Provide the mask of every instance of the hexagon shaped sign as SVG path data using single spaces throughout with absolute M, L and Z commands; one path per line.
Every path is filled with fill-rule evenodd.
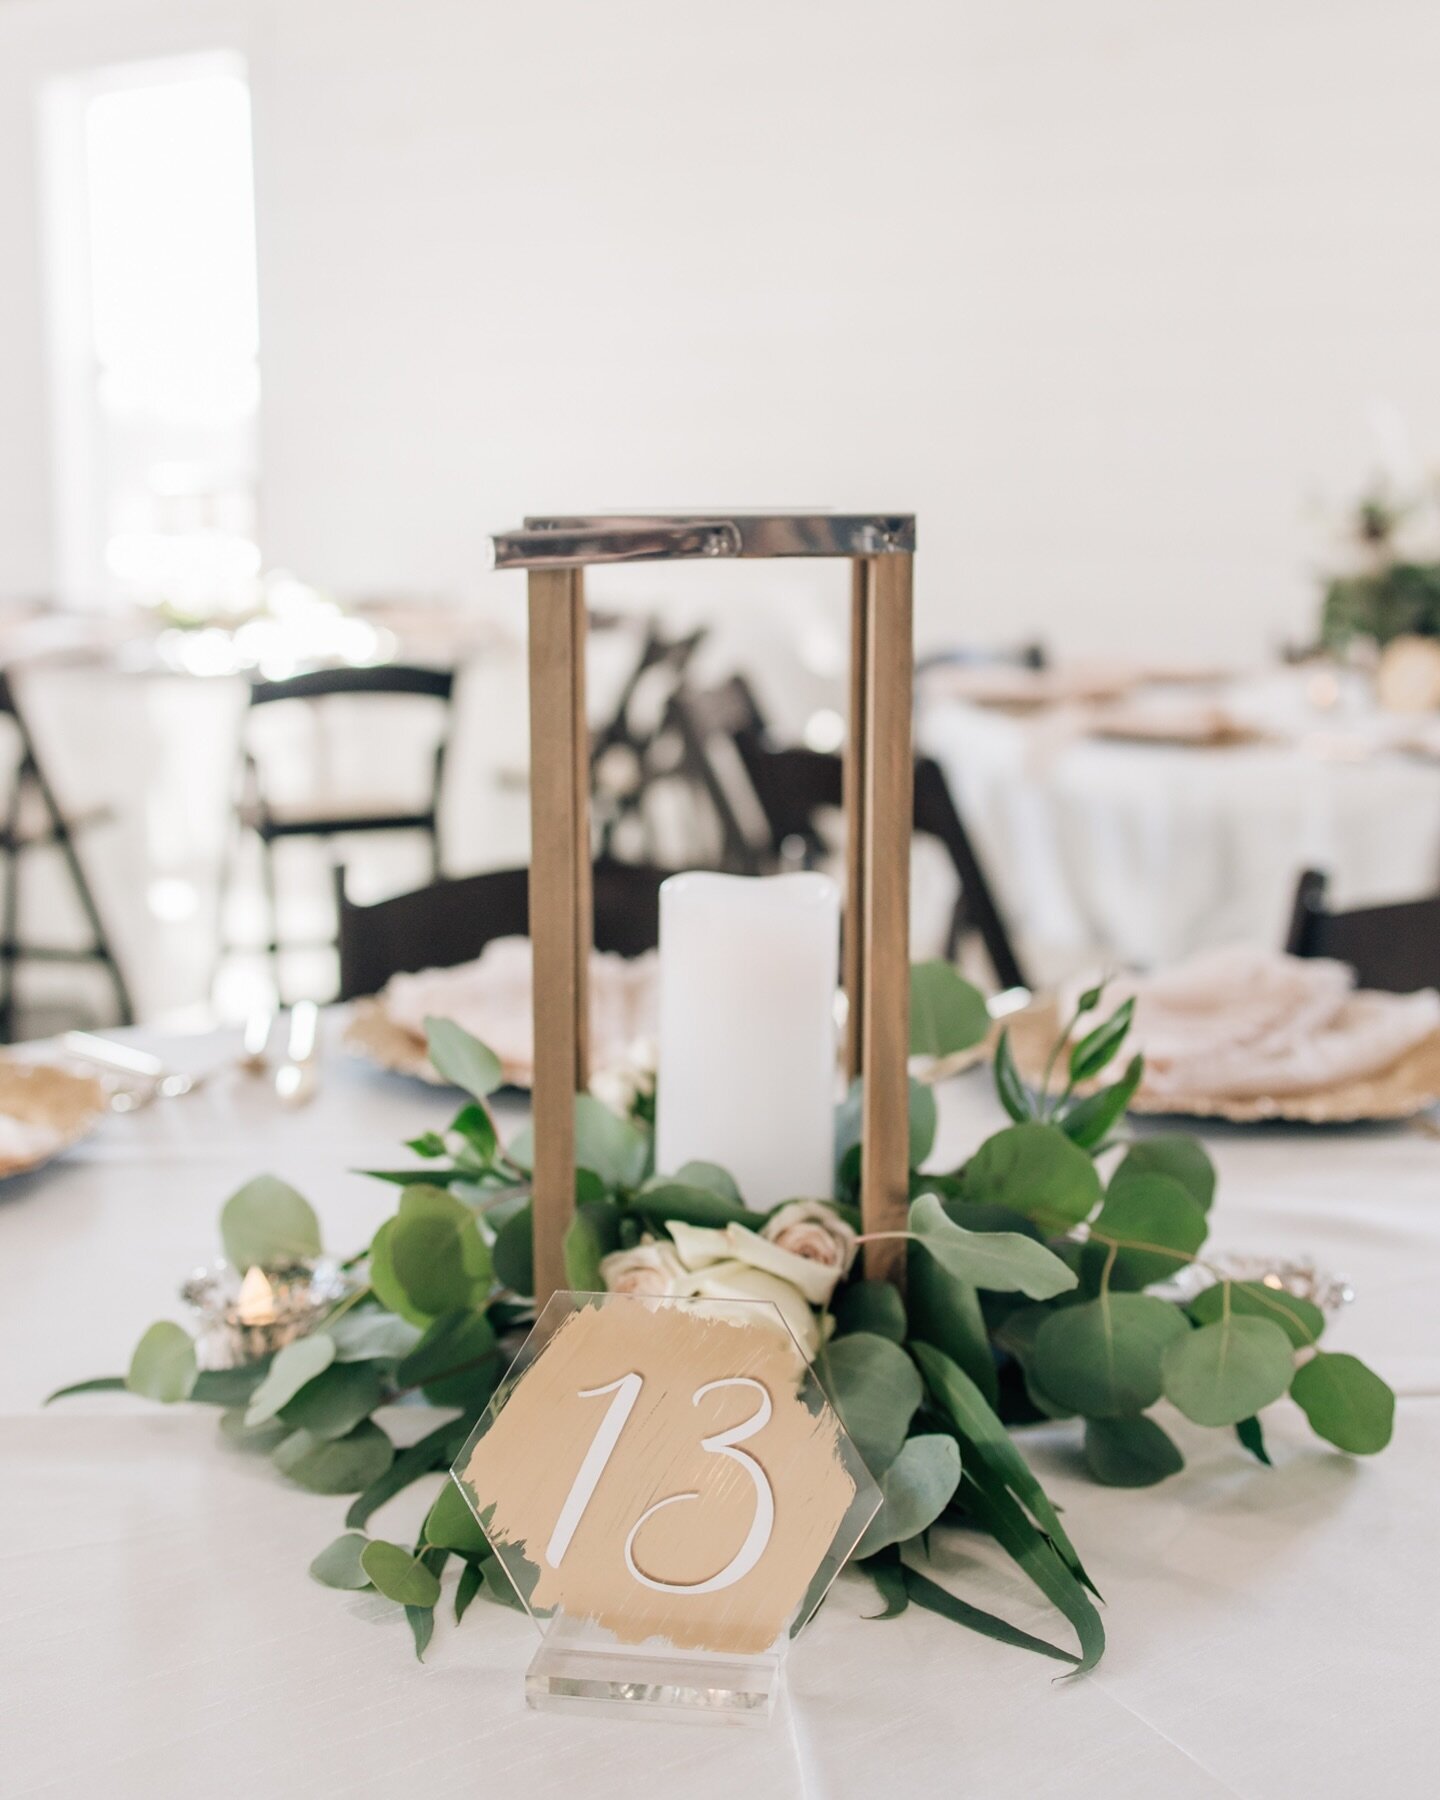
M 880 1505 L 880 1493 L 778 1311 L 767 1302 L 559 1293 L 548 1303 L 451 1472 L 525 1605 L 552 1640 L 626 1667 L 625 1658 L 773 1659 L 810 1616 Z

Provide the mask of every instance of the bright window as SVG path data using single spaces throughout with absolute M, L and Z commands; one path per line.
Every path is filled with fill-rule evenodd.
M 46 165 L 56 423 L 56 504 L 63 588 L 73 600 L 130 599 L 197 616 L 248 605 L 260 567 L 257 526 L 259 345 L 249 93 L 241 58 L 224 53 L 98 71 L 57 83 L 46 99 Z

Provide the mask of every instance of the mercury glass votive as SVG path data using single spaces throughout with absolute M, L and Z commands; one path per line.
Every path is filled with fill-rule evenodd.
M 197 1356 L 202 1369 L 229 1369 L 270 1355 L 308 1333 L 329 1308 L 349 1292 L 353 1284 L 335 1259 L 318 1259 L 250 1266 L 243 1274 L 222 1258 L 197 1270 L 183 1285 L 179 1294 L 197 1315 Z

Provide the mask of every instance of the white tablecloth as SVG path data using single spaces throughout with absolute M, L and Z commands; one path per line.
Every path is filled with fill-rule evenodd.
M 307 1560 L 340 1531 L 346 1502 L 288 1489 L 266 1464 L 220 1448 L 211 1408 L 162 1409 L 119 1395 L 37 1406 L 53 1385 L 123 1368 L 138 1332 L 156 1316 L 181 1316 L 174 1289 L 214 1249 L 218 1205 L 247 1176 L 267 1166 L 298 1184 L 317 1204 L 331 1248 L 357 1246 L 386 1213 L 394 1193 L 346 1171 L 393 1161 L 397 1140 L 445 1120 L 448 1098 L 332 1057 L 321 1096 L 307 1112 L 279 1113 L 262 1087 L 230 1075 L 188 1098 L 104 1123 L 93 1139 L 46 1172 L 0 1187 L 0 1523 L 0 1794 L 115 1800 L 423 1795 L 873 1796 L 1175 1797 L 1416 1796 L 1433 1791 L 1433 1622 L 1440 1608 L 1433 1514 L 1440 1469 L 1440 1343 L 1430 1322 L 1440 1243 L 1440 1142 L 1411 1131 L 1225 1133 L 1211 1141 L 1222 1174 L 1213 1241 L 1224 1247 L 1306 1250 L 1353 1278 L 1360 1293 L 1332 1337 L 1367 1356 L 1402 1392 L 1395 1444 L 1379 1459 L 1357 1463 L 1319 1447 L 1288 1402 L 1274 1410 L 1272 1473 L 1254 1466 L 1228 1435 L 1174 1425 L 1190 1463 L 1158 1491 L 1104 1491 L 1082 1479 L 1068 1428 L 1026 1442 L 1106 1598 L 1110 1652 L 1090 1678 L 1055 1681 L 1055 1664 L 980 1639 L 919 1610 L 882 1624 L 869 1582 L 846 1576 L 790 1658 L 788 1700 L 769 1732 L 581 1721 L 526 1712 L 521 1681 L 535 1638 L 524 1618 L 478 1603 L 458 1631 L 443 1613 L 425 1664 L 416 1664 L 399 1610 L 375 1597 L 339 1595 L 307 1579 Z M 952 1536 L 943 1563 L 959 1592 L 1061 1642 L 1065 1629 L 986 1543 Z M 998 1121 L 980 1076 L 947 1090 L 941 1150 L 955 1157 Z M 378 1528 L 412 1530 L 425 1494 L 398 1500 Z M 208 1063 L 223 1047 L 207 1039 L 188 1052 Z
M 1143 969 L 1171 962 L 1197 949 L 1235 941 L 1282 945 L 1299 873 L 1312 866 L 1330 874 L 1336 904 L 1355 905 L 1420 896 L 1440 888 L 1440 766 L 1385 747 L 1401 735 L 1405 720 L 1367 718 L 1350 724 L 1298 719 L 1283 685 L 1269 684 L 1236 697 L 1237 709 L 1263 722 L 1281 711 L 1286 734 L 1281 741 L 1220 749 L 1109 742 L 1086 736 L 1079 714 L 1011 715 L 956 701 L 936 701 L 921 714 L 922 747 L 941 763 L 1007 921 L 1031 964 L 1032 976 L 1046 981 L 1096 956 Z

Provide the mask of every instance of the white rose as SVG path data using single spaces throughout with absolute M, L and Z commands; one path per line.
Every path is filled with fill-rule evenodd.
M 692 1279 L 671 1245 L 647 1240 L 629 1250 L 615 1252 L 605 1257 L 600 1264 L 601 1278 L 608 1292 L 654 1297 L 670 1297 L 688 1294 L 694 1289 Z
M 803 1294 L 790 1283 L 780 1277 L 736 1260 L 713 1263 L 691 1277 L 693 1294 L 708 1300 L 767 1301 L 776 1308 L 790 1333 L 798 1343 L 807 1362 L 813 1361 L 821 1341 L 819 1322 Z
M 769 1219 L 761 1232 L 765 1238 L 795 1255 L 836 1271 L 836 1278 L 848 1273 L 855 1259 L 857 1248 L 856 1233 L 831 1204 L 818 1200 L 798 1200 L 781 1207 Z
M 736 1262 L 776 1277 L 797 1290 L 811 1306 L 826 1306 L 847 1264 L 838 1246 L 816 1225 L 805 1227 L 824 1238 L 831 1251 L 831 1260 L 825 1261 L 818 1255 L 805 1255 L 774 1241 L 767 1233 L 760 1235 L 733 1221 L 722 1229 L 698 1227 L 679 1221 L 666 1221 L 681 1262 L 691 1272 L 703 1271 L 720 1262 Z M 849 1231 L 842 1221 L 836 1221 L 842 1230 Z M 853 1233 L 849 1233 L 852 1240 L 849 1253 L 853 1257 Z

